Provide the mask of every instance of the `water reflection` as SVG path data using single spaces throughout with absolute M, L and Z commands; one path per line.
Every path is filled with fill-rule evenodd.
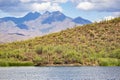
M 0 80 L 120 80 L 120 67 L 11 67 L 7 68 L 7 67 L 5 68 L 1 67 L 0 70 Z

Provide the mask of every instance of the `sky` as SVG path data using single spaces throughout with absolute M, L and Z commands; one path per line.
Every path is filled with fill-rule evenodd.
M 28 13 L 31 12 L 36 12 L 45 13 L 43 12 L 48 11 L 52 12 L 55 11 L 59 11 L 63 13 L 67 16 L 74 18 L 79 16 L 86 19 L 93 21 L 93 22 L 96 21 L 107 19 L 110 19 L 114 17 L 120 16 L 120 4 L 119 6 L 120 0 L 0 0 L 0 18 L 5 17 L 12 16 L 19 17 L 23 16 Z

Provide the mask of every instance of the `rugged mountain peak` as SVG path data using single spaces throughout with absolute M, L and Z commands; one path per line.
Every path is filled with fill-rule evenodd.
M 92 23 L 92 22 L 86 19 L 84 19 L 80 17 L 77 17 L 73 19 L 73 22 L 80 24 L 88 24 Z
M 27 13 L 24 17 L 28 17 L 35 16 L 40 16 L 41 14 L 37 12 L 31 12 Z
M 52 14 L 48 11 L 47 11 L 43 14 Z
M 53 22 L 62 21 L 66 19 L 68 17 L 66 16 L 62 13 L 58 11 L 54 11 L 56 12 L 48 13 L 50 12 L 45 12 L 44 15 L 47 14 L 47 18 L 41 22 L 43 23 L 41 24 L 51 24 Z
M 23 36 L 19 34 L 23 34 L 25 35 L 24 38 L 28 38 L 32 37 L 39 36 L 51 33 L 56 32 L 67 29 L 67 28 L 71 28 L 75 26 L 76 25 L 88 24 L 91 23 L 91 22 L 87 20 L 80 17 L 78 17 L 74 19 L 71 18 L 65 15 L 61 12 L 60 11 L 56 11 L 52 12 L 46 11 L 45 13 L 41 14 L 37 12 L 30 12 L 25 15 L 25 16 L 17 18 L 15 17 L 8 17 L 0 18 L 0 34 L 2 34 L 7 33 L 6 34 L 12 41 L 16 41 L 16 37 L 15 36 L 20 37 L 20 36 L 24 37 Z M 12 34 L 12 35 L 7 32 L 14 33 L 20 33 L 18 34 Z M 11 24 L 9 21 L 13 22 L 15 24 Z M 3 41 L 5 39 L 4 37 Z M 13 37 L 14 36 L 14 39 Z
M 54 14 L 64 14 L 59 11 L 55 11 L 51 13 Z
M 39 17 L 41 14 L 37 12 L 31 13 L 33 12 L 31 12 L 27 14 L 21 19 L 24 19 L 26 21 L 33 20 Z

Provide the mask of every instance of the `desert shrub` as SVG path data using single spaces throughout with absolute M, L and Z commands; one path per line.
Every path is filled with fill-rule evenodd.
M 55 46 L 54 51 L 59 54 L 62 53 L 63 53 L 63 47 L 59 45 L 60 46 Z
M 114 58 L 99 58 L 99 65 L 102 66 L 119 66 L 120 64 L 119 60 Z
M 46 55 L 50 55 L 55 52 L 53 51 L 54 49 L 54 45 L 46 45 L 48 46 L 43 46 L 43 53 L 48 54 Z
M 15 59 L 5 59 L 7 60 L 3 59 L 3 61 L 1 58 L 0 62 L 0 66 L 5 66 L 3 67 L 8 66 L 33 66 L 33 62 L 27 61 L 22 62 L 24 61 L 18 61 L 16 60 L 15 62 Z
M 41 65 L 43 61 L 44 60 L 40 57 L 36 56 L 33 60 L 34 64 L 37 65 Z
M 78 52 L 77 52 L 74 50 L 67 50 L 63 55 L 64 61 L 66 64 L 71 63 L 82 63 L 81 58 L 81 57 Z
M 62 64 L 63 61 L 60 59 L 56 58 L 53 60 L 53 64 Z
M 43 52 L 43 46 L 37 46 L 35 50 L 36 53 L 38 54 L 42 54 Z
M 0 58 L 6 58 L 6 53 L 4 52 L 0 52 Z
M 11 66 L 33 66 L 34 65 L 33 62 L 28 61 L 24 62 L 23 62 L 17 61 L 19 62 L 8 62 L 8 65 Z
M 116 58 L 120 59 L 120 49 L 117 49 L 113 51 L 112 52 L 110 55 L 111 58 Z
M 0 60 L 0 66 L 5 67 L 5 66 L 9 66 L 9 65 L 6 61 L 2 60 Z
M 118 61 L 118 65 L 116 66 L 120 66 L 120 58 Z

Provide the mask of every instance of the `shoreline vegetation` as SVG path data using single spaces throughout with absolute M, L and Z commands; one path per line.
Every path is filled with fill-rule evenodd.
M 24 41 L 14 42 L 10 43 L 0 44 L 0 66 L 4 66 L 2 67 L 9 66 L 120 66 L 120 17 L 107 21 L 103 21 L 98 23 L 96 22 L 91 24 L 80 26 L 70 29 L 65 30 L 57 33 L 54 33 L 40 37 L 38 37 Z

